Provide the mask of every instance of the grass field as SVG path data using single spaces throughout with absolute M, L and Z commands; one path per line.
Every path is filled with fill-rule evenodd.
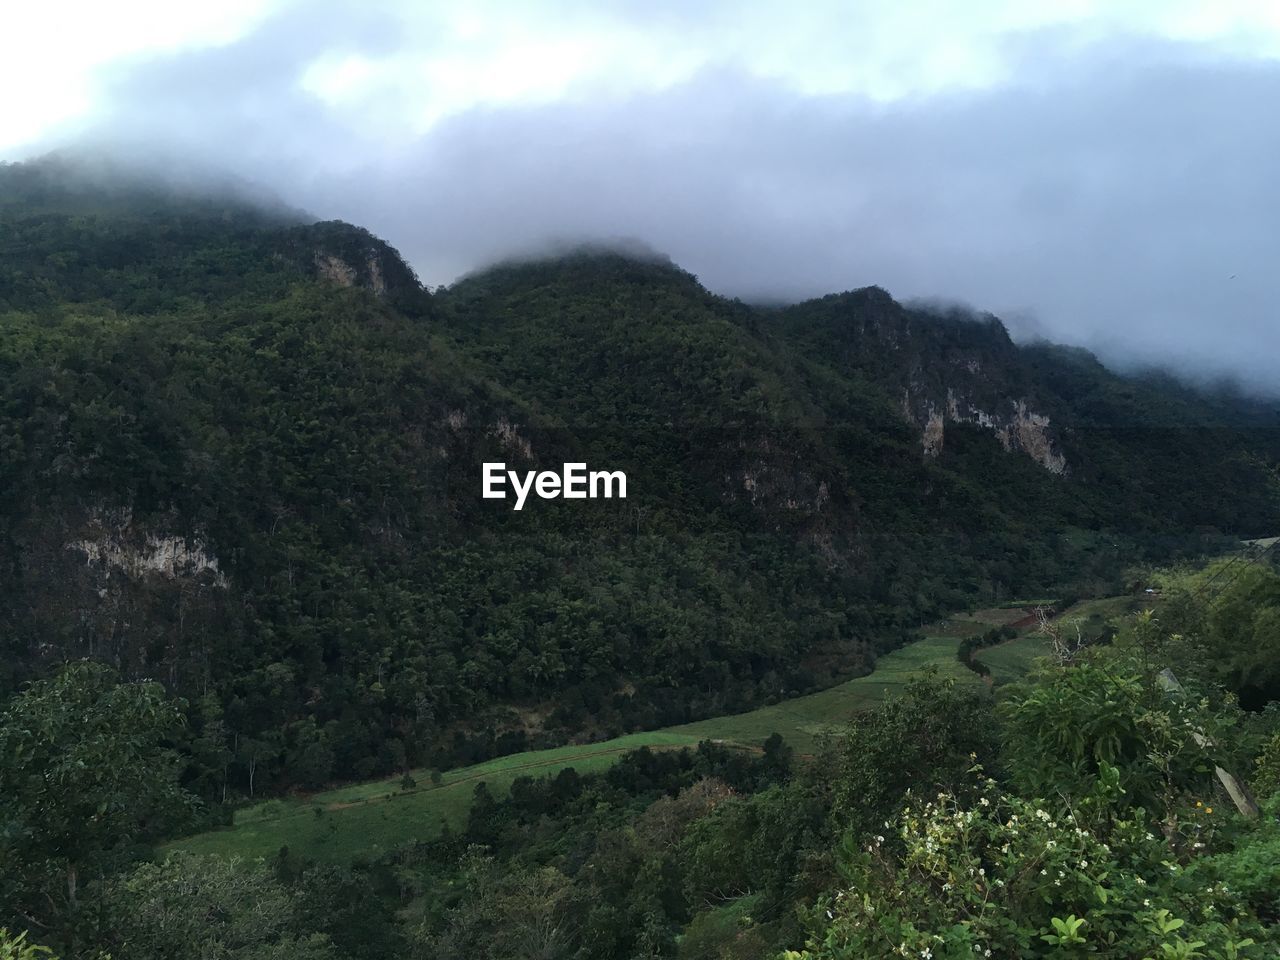
M 976 651 L 974 658 L 983 663 L 990 669 L 993 682 L 997 684 L 1006 683 L 1026 676 L 1035 665 L 1035 661 L 1049 654 L 1048 639 L 1037 628 L 1024 633 L 1018 638 Z M 1139 596 L 1124 595 L 1120 596 L 1079 601 L 1053 619 L 1066 630 L 1074 629 L 1072 624 L 1078 621 L 1086 635 L 1095 635 L 1107 624 L 1116 625 L 1128 615 L 1146 607 L 1155 606 L 1159 601 Z
M 231 827 L 184 838 L 169 845 L 168 849 L 250 858 L 274 856 L 281 848 L 323 862 L 343 863 L 360 856 L 373 856 L 414 840 L 438 837 L 445 823 L 453 830 L 464 826 L 476 783 L 484 781 L 495 796 L 502 796 L 518 776 L 550 776 L 569 766 L 583 773 L 605 770 L 625 752 L 644 746 L 660 750 L 695 745 L 704 739 L 755 747 L 776 731 L 800 754 L 812 753 L 821 734 L 838 728 L 854 714 L 900 692 L 911 678 L 932 667 L 938 676 L 976 685 L 984 681 L 957 660 L 958 639 L 986 628 L 983 620 L 972 619 L 946 621 L 937 629 L 947 635 L 926 636 L 878 659 L 874 672 L 819 692 L 740 714 L 718 717 L 656 731 L 637 733 L 598 743 L 517 754 L 446 772 L 437 786 L 429 782 L 427 771 L 413 771 L 417 786 L 405 792 L 398 777 L 352 785 L 302 798 L 276 799 L 238 811 Z M 993 681 L 999 684 L 1023 675 L 1046 649 L 1044 638 L 1029 634 L 980 652 L 977 656 L 991 668 Z M 1134 598 L 1124 597 L 1076 604 L 1063 617 L 1115 617 L 1133 608 Z
M 990 668 L 992 680 L 997 685 L 1017 680 L 1029 673 L 1038 658 L 1046 656 L 1049 651 L 1048 643 L 1044 637 L 1038 634 L 1029 634 L 977 651 L 973 658 Z
M 756 747 L 776 730 L 800 753 L 812 752 L 819 733 L 837 727 L 854 713 L 899 692 L 908 680 L 928 667 L 967 684 L 981 681 L 956 659 L 956 638 L 926 638 L 881 657 L 874 672 L 824 691 L 741 714 L 720 717 L 657 731 L 636 733 L 596 744 L 522 753 L 447 772 L 438 786 L 430 784 L 426 771 L 413 771 L 418 786 L 408 791 L 401 790 L 399 777 L 357 784 L 303 798 L 276 799 L 238 811 L 231 827 L 192 836 L 170 844 L 168 849 L 251 858 L 274 856 L 282 846 L 315 860 L 339 863 L 361 856 L 373 856 L 410 841 L 435 838 L 446 823 L 454 830 L 464 826 L 475 785 L 483 780 L 495 796 L 502 796 L 519 775 L 550 776 L 569 766 L 583 773 L 604 770 L 626 752 L 644 746 L 658 749 L 691 746 L 708 739 Z
M 550 776 L 569 766 L 583 773 L 606 769 L 623 753 L 645 745 L 655 748 L 694 746 L 700 738 L 661 730 L 624 736 L 597 744 L 521 753 L 446 772 L 438 786 L 430 784 L 425 771 L 414 771 L 418 786 L 408 791 L 401 790 L 399 777 L 357 784 L 299 799 L 276 799 L 238 811 L 231 827 L 184 838 L 169 845 L 168 849 L 251 858 L 274 856 L 282 846 L 318 861 L 347 862 L 360 855 L 371 856 L 414 840 L 426 840 L 438 836 L 446 822 L 453 830 L 464 826 L 476 783 L 484 781 L 495 796 L 503 796 L 517 776 Z
M 872 674 L 850 680 L 829 689 L 741 714 L 718 717 L 671 728 L 671 732 L 693 735 L 697 739 L 720 739 L 747 744 L 759 744 L 776 730 L 800 753 L 812 753 L 817 737 L 823 732 L 839 726 L 856 712 L 878 703 L 901 690 L 909 679 L 930 667 L 935 667 L 940 677 L 953 677 L 964 683 L 980 683 L 976 674 L 961 665 L 956 655 L 958 640 L 952 637 L 927 637 L 880 657 Z

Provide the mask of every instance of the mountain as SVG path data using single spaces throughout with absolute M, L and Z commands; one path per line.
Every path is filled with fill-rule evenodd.
M 6 692 L 68 658 L 106 659 L 129 677 L 156 677 L 187 698 L 195 788 L 208 794 L 306 787 L 422 764 L 444 766 L 508 751 L 740 710 L 857 674 L 922 622 L 976 601 L 1101 589 L 1135 559 L 1184 555 L 1233 537 L 1280 530 L 1280 409 L 1256 400 L 1198 393 L 1162 376 L 1120 377 L 1078 349 L 1013 343 L 998 320 L 908 308 L 875 287 L 776 309 L 719 298 L 669 261 L 596 248 L 496 266 L 429 294 L 392 247 L 356 226 L 318 222 L 235 191 L 193 191 L 57 163 L 0 166 L 0 686 Z M 627 499 L 499 501 L 480 498 L 481 464 L 492 460 L 522 472 L 574 462 L 627 475 Z

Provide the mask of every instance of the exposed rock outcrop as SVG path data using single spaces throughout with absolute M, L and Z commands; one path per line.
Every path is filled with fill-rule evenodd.
M 227 579 L 219 569 L 217 559 L 199 538 L 187 538 L 136 529 L 132 522 L 131 510 L 97 511 L 91 516 L 89 535 L 66 543 L 66 549 L 83 553 L 89 566 L 98 566 L 108 577 L 112 571 L 118 571 L 135 580 L 156 576 L 172 579 L 195 579 L 204 575 L 206 581 L 221 588 L 227 588 Z

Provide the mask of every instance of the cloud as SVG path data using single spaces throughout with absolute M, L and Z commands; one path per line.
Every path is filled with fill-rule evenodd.
M 1256 387 L 1277 389 L 1280 192 L 1271 169 L 1280 149 L 1280 64 L 1269 44 L 1280 28 L 1240 40 L 1250 7 L 1224 6 L 1218 20 L 1198 23 L 1187 4 L 1163 4 L 1161 30 L 1115 34 L 1061 15 L 1026 24 L 1023 4 L 991 4 L 991 15 L 953 43 L 943 5 L 920 19 L 917 46 L 881 42 L 886 32 L 916 40 L 892 15 L 824 31 L 818 14 L 769 22 L 763 6 L 654 4 L 637 37 L 626 33 L 627 7 L 557 3 L 492 35 L 457 13 L 371 12 L 366 4 L 328 2 L 288 8 L 233 43 L 117 62 L 98 75 L 101 109 L 61 135 L 172 152 L 267 183 L 292 203 L 368 226 L 402 249 L 427 281 L 443 283 L 482 263 L 556 238 L 633 236 L 663 251 L 716 291 L 748 298 L 798 298 L 875 283 L 902 298 L 951 297 L 1019 320 L 1013 325 L 1098 349 L 1114 363 L 1168 362 L 1206 376 L 1234 373 Z M 665 43 L 671 54 L 659 70 L 653 51 Z

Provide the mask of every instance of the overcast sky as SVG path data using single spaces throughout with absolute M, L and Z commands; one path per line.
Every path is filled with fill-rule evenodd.
M 1280 376 L 1280 3 L 1273 0 L 887 0 L 876 2 L 427 2 L 223 0 L 201 4 L 124 0 L 112 4 L 45 1 L 6 9 L 0 56 L 0 159 L 21 159 L 76 142 L 173 154 L 257 180 L 317 216 L 360 222 L 402 250 L 427 283 L 444 283 L 495 258 L 557 239 L 635 237 L 666 253 L 716 291 L 748 298 L 798 298 L 877 283 L 901 299 L 938 296 L 998 313 L 1015 329 L 1093 347 L 1113 362 L 1173 362 L 1209 375 L 1229 372 L 1274 391 Z

